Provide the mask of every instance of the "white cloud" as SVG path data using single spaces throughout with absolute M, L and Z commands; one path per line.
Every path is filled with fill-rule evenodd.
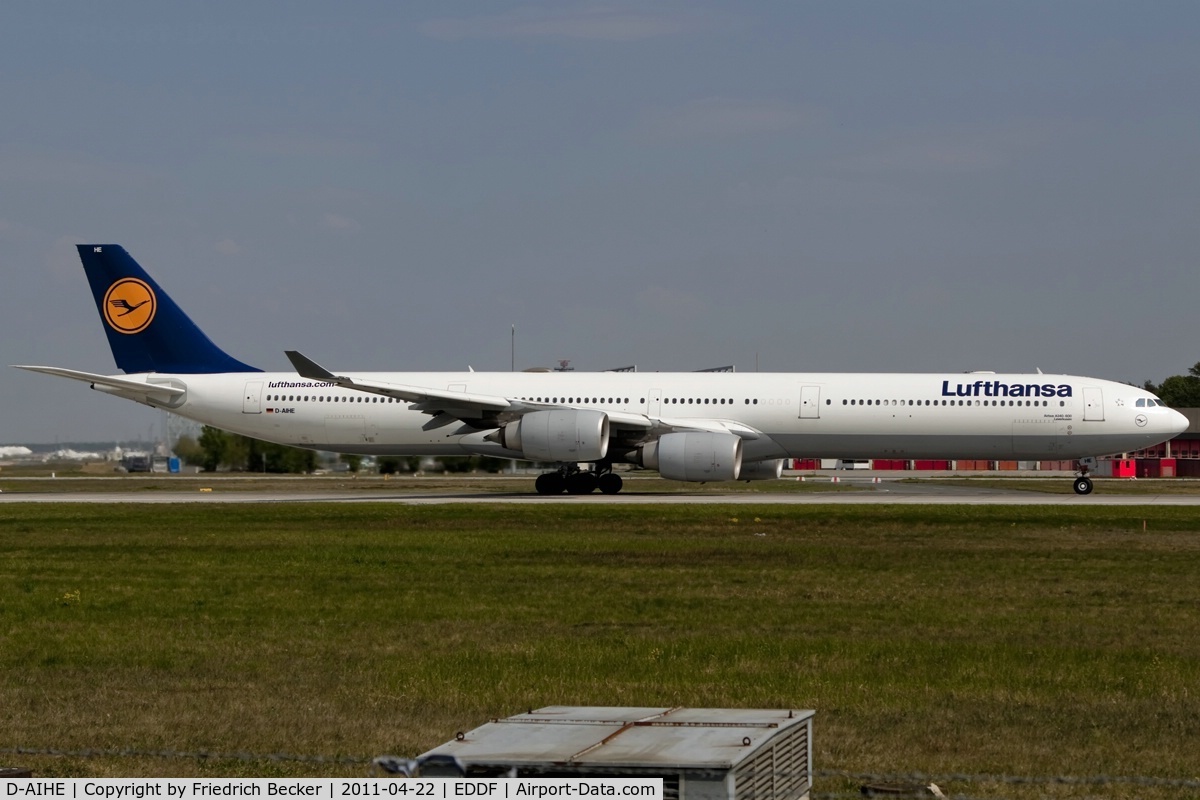
M 217 141 L 220 146 L 231 151 L 253 155 L 296 158 L 364 158 L 376 156 L 379 152 L 378 146 L 372 143 L 350 139 L 334 138 L 292 133 L 261 133 L 257 134 L 224 137 Z
M 1026 122 L 988 131 L 944 132 L 915 136 L 885 144 L 875 150 L 839 160 L 834 166 L 857 172 L 961 172 L 995 170 L 1023 151 L 1041 145 L 1057 135 L 1061 126 L 1047 122 Z
M 797 128 L 818 119 L 818 113 L 795 104 L 780 101 L 711 97 L 646 114 L 636 125 L 635 134 L 640 138 L 661 141 L 674 141 L 686 139 L 725 139 L 781 132 Z
M 419 29 L 426 37 L 447 41 L 474 39 L 517 39 L 556 38 L 627 42 L 675 35 L 697 26 L 701 19 L 694 15 L 665 14 L 598 6 L 583 10 L 561 10 L 557 8 L 523 8 L 499 15 L 433 19 L 422 24 Z
M 658 317 L 689 318 L 707 312 L 708 304 L 704 299 L 693 293 L 683 289 L 658 286 L 650 286 L 638 293 L 635 298 L 636 305 L 641 309 Z
M 58 283 L 63 283 L 78 280 L 81 268 L 76 244 L 84 240 L 79 237 L 71 235 L 65 235 L 57 238 L 45 256 L 44 263 L 48 271 Z
M 983 143 L 953 142 L 906 142 L 841 160 L 836 165 L 850 170 L 864 172 L 897 171 L 969 171 L 993 169 L 1003 162 L 1002 154 L 994 147 Z
M 222 255 L 229 256 L 234 256 L 242 253 L 242 247 L 229 238 L 224 238 L 214 244 L 214 250 Z
M 31 148 L 21 150 L 16 148 L 0 154 L 0 181 L 7 183 L 25 183 L 71 187 L 102 185 L 110 189 L 114 188 L 143 187 L 159 177 L 152 169 L 142 165 L 106 161 L 87 153 L 75 151 L 47 151 Z
M 322 218 L 323 224 L 328 228 L 339 231 L 348 232 L 355 232 L 361 230 L 361 225 L 356 221 L 352 219 L 338 214 L 330 213 L 325 213 Z

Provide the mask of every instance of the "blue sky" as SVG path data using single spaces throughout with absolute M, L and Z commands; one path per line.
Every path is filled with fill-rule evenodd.
M 286 369 L 283 349 L 298 349 L 333 369 L 509 369 L 510 325 L 516 324 L 518 368 L 570 359 L 581 370 L 637 363 L 642 370 L 687 370 L 727 364 L 778 371 L 1055 371 L 1137 382 L 1181 373 L 1200 359 L 1193 321 L 1200 292 L 1200 6 L 1194 3 L 1018 2 L 836 2 L 819 3 L 287 3 L 16 2 L 5 4 L 0 31 L 0 349 L 4 364 L 33 363 L 105 372 L 115 370 L 73 244 L 116 241 L 131 251 L 216 342 L 242 360 L 266 369 Z M 139 438 L 157 419 L 156 413 L 61 380 L 7 369 L 0 379 L 0 443 Z

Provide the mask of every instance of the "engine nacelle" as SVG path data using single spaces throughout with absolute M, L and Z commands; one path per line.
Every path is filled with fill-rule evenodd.
M 655 441 L 644 445 L 640 452 L 640 463 L 646 467 L 658 470 L 662 477 L 673 480 L 700 482 L 737 480 L 740 474 L 743 444 L 740 438 L 731 434 L 704 432 L 667 433 Z
M 507 449 L 521 452 L 526 458 L 537 461 L 568 462 L 593 462 L 603 459 L 607 453 L 609 441 L 609 419 L 603 412 L 594 410 L 548 410 L 532 412 L 501 428 L 496 440 Z
M 783 467 L 783 459 L 765 461 L 743 463 L 738 478 L 741 481 L 770 480 L 781 479 Z

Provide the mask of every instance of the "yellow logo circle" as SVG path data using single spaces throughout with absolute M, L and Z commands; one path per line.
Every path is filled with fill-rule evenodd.
M 103 303 L 103 314 L 106 321 L 114 330 L 127 334 L 136 334 L 145 329 L 153 320 L 156 310 L 156 296 L 148 284 L 136 278 L 124 278 L 111 285 L 105 295 Z

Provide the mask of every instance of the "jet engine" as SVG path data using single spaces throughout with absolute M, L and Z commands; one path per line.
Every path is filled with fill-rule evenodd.
M 658 470 L 662 477 L 674 480 L 699 482 L 710 481 L 730 481 L 738 479 L 741 467 L 742 451 L 742 440 L 731 434 L 704 432 L 683 432 L 666 434 L 642 447 L 639 455 L 642 466 Z
M 773 460 L 743 463 L 738 477 L 738 481 L 773 480 L 781 478 L 783 467 L 783 459 L 775 459 Z
M 609 419 L 603 412 L 594 410 L 549 410 L 532 412 L 490 434 L 487 439 L 497 442 L 507 449 L 521 452 L 526 458 L 537 461 L 560 462 L 593 462 L 603 459 L 607 453 L 609 441 Z

